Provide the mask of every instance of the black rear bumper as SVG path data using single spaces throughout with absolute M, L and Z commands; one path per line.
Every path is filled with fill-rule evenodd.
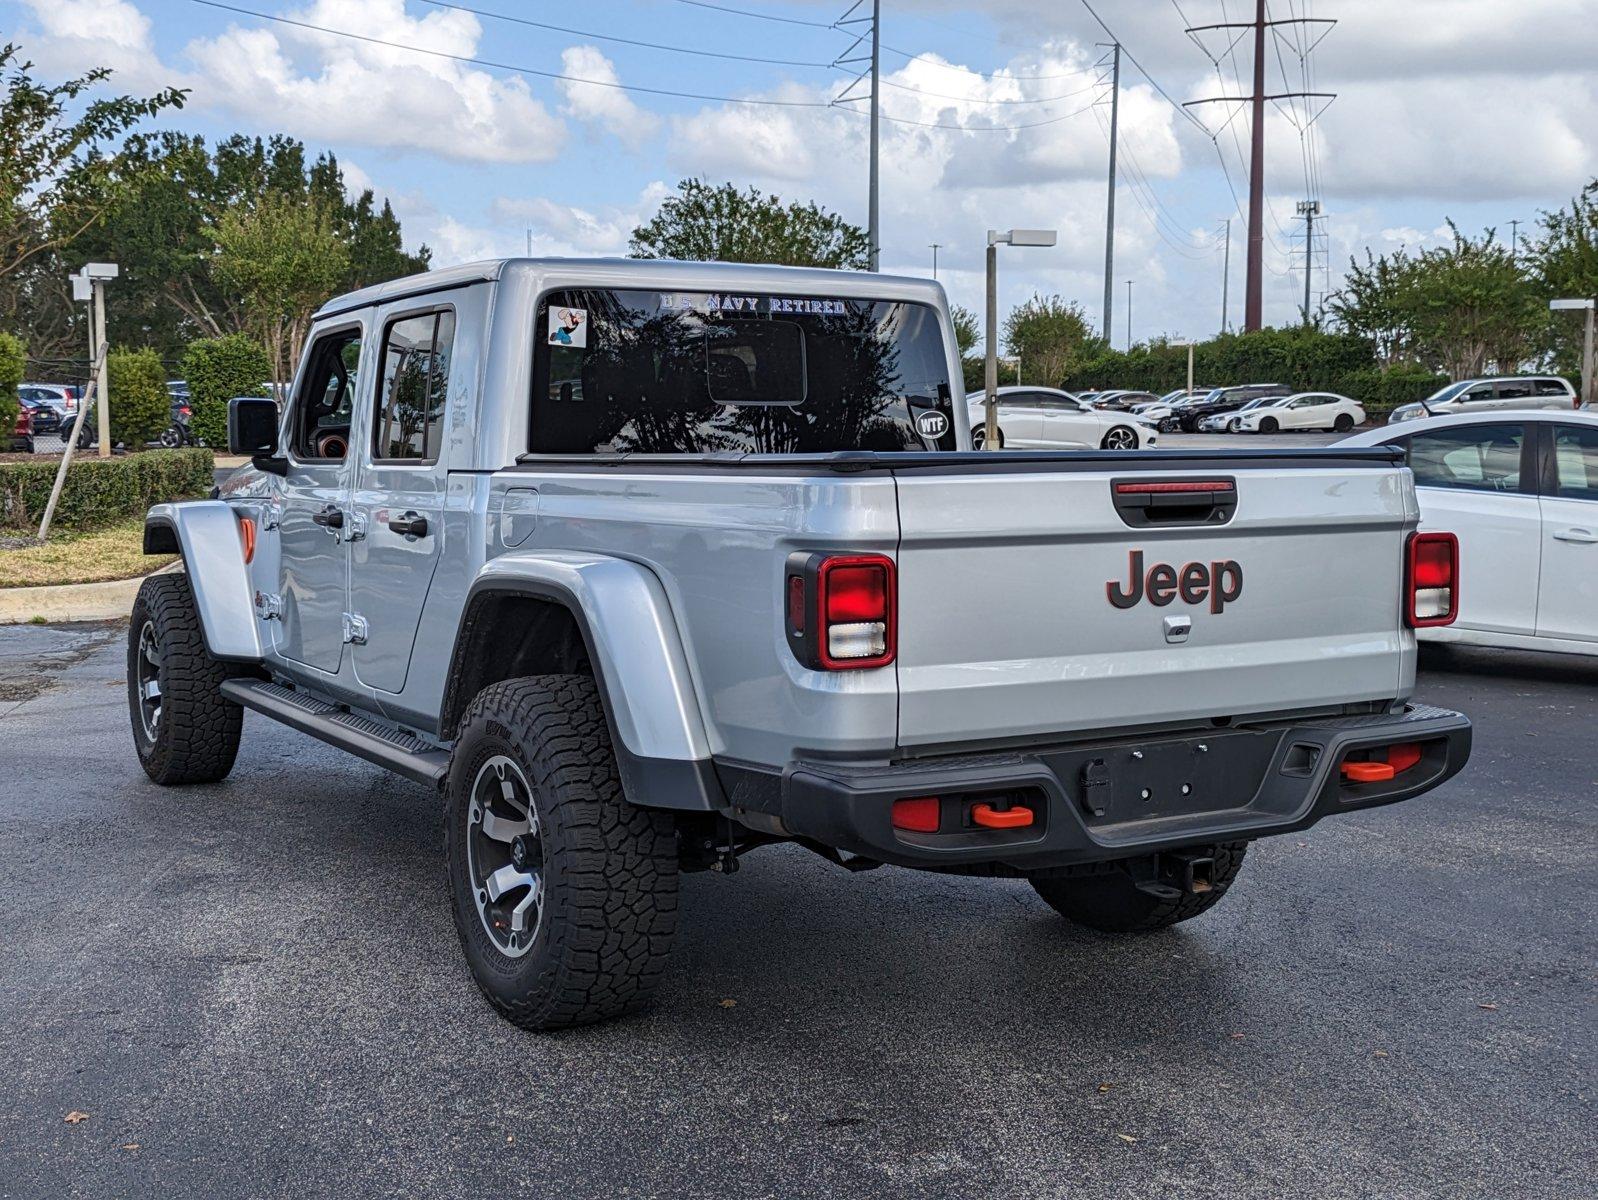
M 1021 871 L 1112 860 L 1221 841 L 1252 839 L 1304 829 L 1327 816 L 1401 801 L 1435 788 L 1463 768 L 1471 749 L 1471 722 L 1456 712 L 1416 704 L 1399 713 L 1242 724 L 1210 731 L 935 758 L 872 766 L 803 762 L 786 769 L 776 801 L 782 826 L 791 834 L 871 859 L 913 867 L 1000 866 Z M 1385 756 L 1385 747 L 1418 746 L 1419 759 L 1387 781 L 1350 781 L 1340 768 L 1345 761 Z M 938 832 L 914 832 L 893 827 L 893 801 L 939 796 L 941 819 Z M 973 805 L 1032 808 L 1034 821 L 1025 828 L 986 829 L 973 822 Z

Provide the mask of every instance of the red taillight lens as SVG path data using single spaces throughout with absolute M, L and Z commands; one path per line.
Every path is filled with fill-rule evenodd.
M 192 415 L 190 407 L 187 405 L 181 405 L 178 410 L 181 415 L 187 417 Z
M 892 807 L 892 824 L 895 829 L 915 832 L 936 833 L 940 824 L 940 800 L 936 797 L 919 797 L 894 800 Z
M 812 555 L 794 555 L 786 575 L 784 601 L 788 640 L 797 657 L 812 669 L 841 670 L 884 666 L 893 661 L 895 652 L 896 580 L 894 561 L 882 555 Z
M 1408 542 L 1405 585 L 1405 620 L 1412 629 L 1452 624 L 1457 617 L 1459 593 L 1458 568 L 1458 539 L 1453 533 L 1430 532 L 1412 534 Z

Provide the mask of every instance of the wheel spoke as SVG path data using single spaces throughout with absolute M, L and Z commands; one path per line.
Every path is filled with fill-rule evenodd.
M 526 886 L 536 886 L 536 877 L 528 872 L 518 870 L 514 865 L 508 864 L 499 868 L 490 875 L 485 885 L 491 899 L 497 903 L 503 896 L 519 887 Z
M 142 698 L 148 701 L 158 699 L 161 695 L 161 689 L 158 679 L 152 678 L 145 681 L 141 686 L 140 690 Z
M 531 880 L 531 885 L 527 894 L 516 906 L 512 912 L 512 929 L 518 932 L 525 932 L 527 928 L 527 913 L 541 902 L 541 880 L 536 876 L 528 876 Z
M 511 843 L 516 836 L 531 833 L 530 820 L 514 820 L 498 816 L 491 811 L 485 811 L 482 816 L 481 828 L 484 835 L 493 840 L 504 843 Z

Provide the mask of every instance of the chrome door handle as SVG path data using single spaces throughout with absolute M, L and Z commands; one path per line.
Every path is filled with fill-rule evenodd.
M 1574 527 L 1555 531 L 1552 536 L 1556 539 L 1574 543 L 1587 544 L 1598 543 L 1598 535 L 1585 528 Z

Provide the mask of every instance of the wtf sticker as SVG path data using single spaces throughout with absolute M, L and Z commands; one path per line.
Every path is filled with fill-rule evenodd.
M 588 321 L 586 310 L 566 307 L 552 307 L 548 314 L 548 345 L 578 348 L 586 348 Z

